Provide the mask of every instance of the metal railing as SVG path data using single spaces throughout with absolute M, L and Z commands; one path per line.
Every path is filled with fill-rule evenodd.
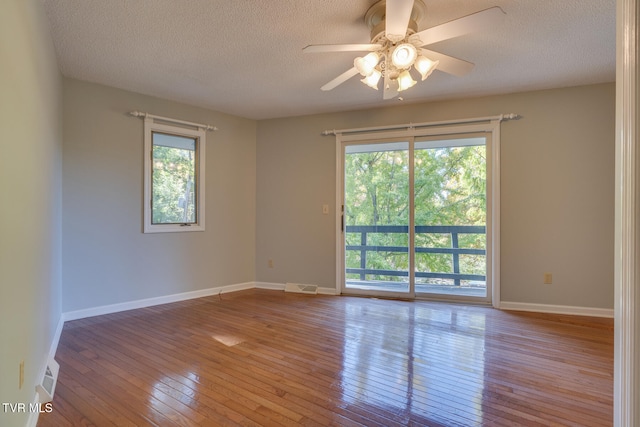
M 462 280 L 477 281 L 486 281 L 486 275 L 470 274 L 464 274 L 460 272 L 460 255 L 479 255 L 486 256 L 486 249 L 464 248 L 459 248 L 459 234 L 486 234 L 486 227 L 482 226 L 415 226 L 415 234 L 450 234 L 451 247 L 415 247 L 415 253 L 450 254 L 452 258 L 452 272 L 427 272 L 415 271 L 415 278 L 449 279 L 454 281 L 454 285 L 459 286 Z M 366 280 L 366 275 L 393 276 L 408 277 L 409 271 L 372 269 L 367 267 L 367 252 L 385 252 L 408 253 L 409 248 L 405 246 L 381 246 L 368 244 L 368 234 L 408 234 L 409 226 L 387 226 L 346 226 L 345 232 L 349 234 L 360 234 L 360 245 L 346 245 L 345 250 L 360 252 L 360 268 L 346 268 L 346 273 L 353 274 L 358 274 L 362 281 Z

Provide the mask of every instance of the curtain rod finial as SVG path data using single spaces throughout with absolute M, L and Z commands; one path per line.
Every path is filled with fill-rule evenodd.
M 521 118 L 521 116 L 517 114 L 513 113 L 508 113 L 510 114 L 504 114 L 500 116 L 500 119 L 503 120 L 517 120 Z

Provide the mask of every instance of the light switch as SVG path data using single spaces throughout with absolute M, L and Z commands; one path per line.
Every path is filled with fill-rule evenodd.
M 329 214 L 329 206 L 328 204 L 324 204 L 322 207 L 322 213 L 326 215 Z

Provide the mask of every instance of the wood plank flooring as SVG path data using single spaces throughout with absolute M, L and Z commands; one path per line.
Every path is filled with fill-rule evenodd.
M 505 312 L 489 308 L 426 302 L 294 294 L 256 289 L 68 322 L 64 326 L 56 357 L 61 367 L 51 413 L 41 413 L 38 426 L 299 426 L 612 426 L 613 414 L 613 319 Z

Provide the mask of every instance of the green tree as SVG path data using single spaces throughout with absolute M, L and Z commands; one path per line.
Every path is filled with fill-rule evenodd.
M 415 149 L 414 157 L 415 225 L 484 225 L 486 220 L 486 163 L 484 146 L 464 146 L 422 149 Z M 407 225 L 409 217 L 409 167 L 408 150 L 349 153 L 345 157 L 345 225 Z M 395 252 L 372 252 L 367 253 L 367 268 L 408 271 L 408 254 Z M 421 254 L 416 254 L 416 267 L 418 271 L 451 272 L 452 268 L 451 256 L 447 254 Z M 408 234 L 377 233 L 368 236 L 367 244 L 382 246 L 408 246 Z M 429 234 L 416 234 L 415 247 L 451 247 L 451 235 Z M 475 274 L 485 274 L 484 256 L 460 255 L 461 272 Z M 485 235 L 460 235 L 459 247 L 485 248 Z M 356 268 L 360 266 L 360 252 L 347 250 L 347 267 Z M 347 234 L 347 245 L 360 245 L 360 235 Z M 405 280 L 396 276 L 376 278 L 383 280 Z
M 195 173 L 194 151 L 172 147 L 154 145 L 153 152 L 152 197 L 153 214 L 152 223 L 195 223 L 195 185 L 194 181 Z

